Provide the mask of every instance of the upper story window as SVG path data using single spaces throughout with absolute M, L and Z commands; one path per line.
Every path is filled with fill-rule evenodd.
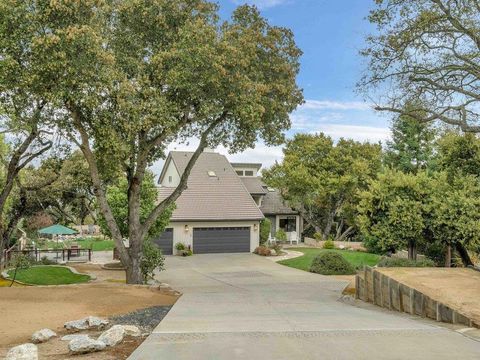
M 172 183 L 172 176 L 169 176 L 168 178 L 168 182 L 171 183 Z
M 248 177 L 253 177 L 255 174 L 256 173 L 252 170 L 236 170 L 237 175 L 243 177 L 243 176 Z

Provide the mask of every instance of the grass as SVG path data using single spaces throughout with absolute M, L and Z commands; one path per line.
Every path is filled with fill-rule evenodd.
M 0 278 L 0 287 L 10 287 L 11 281 L 11 280 L 6 279 L 2 278 Z M 12 286 L 15 287 L 21 287 L 25 286 L 25 285 L 14 282 Z
M 77 243 L 82 249 L 92 248 L 93 251 L 106 251 L 113 250 L 115 246 L 113 240 L 105 240 L 98 238 L 86 238 L 84 239 L 70 240 L 62 242 L 58 242 L 54 241 L 48 241 L 45 247 L 50 248 L 57 249 L 61 249 L 65 246 L 69 246 L 73 242 Z
M 27 284 L 40 285 L 52 285 L 71 284 L 88 282 L 90 280 L 90 276 L 73 273 L 69 268 L 58 266 L 34 266 L 27 269 L 22 269 L 18 270 L 16 280 Z M 14 270 L 9 270 L 7 274 L 11 277 L 13 276 Z
M 305 255 L 296 258 L 285 260 L 279 261 L 279 263 L 287 266 L 303 270 L 308 271 L 313 260 L 317 255 L 323 252 L 337 252 L 343 256 L 354 268 L 359 268 L 365 265 L 373 266 L 377 264 L 381 257 L 375 254 L 356 251 L 343 250 L 339 250 L 333 249 L 331 250 L 315 248 L 290 248 L 288 249 L 301 252 Z

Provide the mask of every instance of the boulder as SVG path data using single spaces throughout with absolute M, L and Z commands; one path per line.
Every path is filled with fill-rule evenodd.
M 132 325 L 122 325 L 123 329 L 124 329 L 125 335 L 134 337 L 138 337 L 142 335 L 142 333 L 140 329 L 136 326 Z
M 89 336 L 85 334 L 68 334 L 70 335 L 66 335 L 61 338 L 62 341 L 69 341 L 80 338 L 89 338 Z
M 107 346 L 103 342 L 93 339 L 87 336 L 88 337 L 78 337 L 70 341 L 69 346 L 68 344 L 69 349 L 72 354 L 82 354 L 94 352 L 103 350 Z
M 94 327 L 99 329 L 103 328 L 110 323 L 109 322 L 109 321 L 105 319 L 100 318 L 93 316 L 89 316 L 87 319 L 87 321 L 89 325 L 90 328 L 94 328 Z
M 11 348 L 8 352 L 5 359 L 8 360 L 38 360 L 38 351 L 37 346 L 31 343 L 27 343 Z
M 125 335 L 125 331 L 123 326 L 121 325 L 114 325 L 109 329 L 105 331 L 99 336 L 98 341 L 104 342 L 103 343 L 107 346 L 114 346 L 120 343 L 123 339 Z
M 83 319 L 71 321 L 65 323 L 64 326 L 67 330 L 76 331 L 91 329 L 93 328 L 100 329 L 104 328 L 109 323 L 107 320 L 100 318 L 92 316 L 90 316 Z
M 55 332 L 47 328 L 43 329 L 42 329 L 36 332 L 32 335 L 31 339 L 33 343 L 42 343 L 47 341 L 53 337 L 56 337 L 57 335 Z

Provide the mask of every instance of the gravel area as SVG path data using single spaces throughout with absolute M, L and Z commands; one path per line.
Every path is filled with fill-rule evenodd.
M 112 317 L 110 319 L 113 324 L 136 325 L 144 331 L 149 333 L 153 331 L 153 330 L 167 314 L 170 310 L 172 306 L 156 306 L 138 310 L 125 314 Z

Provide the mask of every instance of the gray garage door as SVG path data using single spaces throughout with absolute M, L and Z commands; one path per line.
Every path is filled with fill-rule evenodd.
M 250 227 L 225 227 L 217 228 L 210 227 L 206 228 L 193 228 L 193 251 L 195 254 L 210 253 L 227 253 L 250 252 Z
M 173 229 L 171 228 L 167 228 L 161 235 L 154 238 L 153 242 L 161 249 L 163 254 L 166 255 L 172 255 L 173 253 Z

